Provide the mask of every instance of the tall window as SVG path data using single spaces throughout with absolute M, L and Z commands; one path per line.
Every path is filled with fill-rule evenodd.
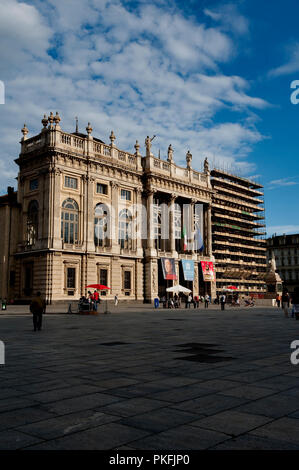
M 66 274 L 67 292 L 68 295 L 73 296 L 75 292 L 76 286 L 76 268 L 72 267 L 68 267 L 67 270 Z
M 97 204 L 95 209 L 94 228 L 94 241 L 95 245 L 101 247 L 108 246 L 109 232 L 109 212 L 107 206 L 104 204 L 100 203 Z
M 131 191 L 127 190 L 121 189 L 121 199 L 124 200 L 131 201 Z
M 195 230 L 194 237 L 194 250 L 197 251 L 202 252 L 204 248 L 204 225 L 203 221 L 204 219 L 203 206 L 204 205 L 196 203 L 194 207 L 194 232 Z
M 62 205 L 61 222 L 61 237 L 64 242 L 70 244 L 74 244 L 78 243 L 78 215 L 79 211 L 78 209 L 78 205 L 75 200 L 69 198 L 64 201 Z
M 65 176 L 65 187 L 71 188 L 73 189 L 77 189 L 78 182 L 77 178 L 69 177 L 70 176 Z
M 131 290 L 131 271 L 124 271 L 124 290 Z
M 132 216 L 129 210 L 128 209 L 124 209 L 120 211 L 119 216 L 119 243 L 121 248 L 126 249 L 132 249 Z
M 174 212 L 174 229 L 175 243 L 175 247 L 176 251 L 180 252 L 181 250 L 181 244 L 182 224 L 182 215 L 181 206 L 177 203 L 175 203 Z
M 33 246 L 36 242 L 38 237 L 38 202 L 36 200 L 29 202 L 27 217 L 27 243 L 29 246 Z
M 97 183 L 97 193 L 103 194 L 107 195 L 108 193 L 108 185 L 100 183 Z

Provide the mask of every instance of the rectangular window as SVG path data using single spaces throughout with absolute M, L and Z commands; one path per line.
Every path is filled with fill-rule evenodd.
M 73 189 L 77 189 L 77 185 L 78 181 L 77 178 L 73 178 L 68 176 L 65 176 L 65 187 L 71 188 Z
M 107 286 L 108 280 L 108 270 L 106 269 L 100 269 L 100 284 Z
M 32 191 L 38 189 L 38 179 L 34 179 L 30 180 L 29 187 L 30 185 L 30 191 Z
M 67 268 L 67 288 L 70 289 L 75 289 L 75 283 L 76 269 L 74 268 Z
M 126 190 L 122 189 L 121 190 L 121 199 L 124 200 L 131 201 L 131 191 Z
M 124 271 L 124 289 L 127 290 L 131 290 L 131 271 Z
M 107 195 L 108 193 L 108 186 L 106 184 L 98 183 L 97 182 L 97 187 L 96 192 L 100 194 L 104 194 Z

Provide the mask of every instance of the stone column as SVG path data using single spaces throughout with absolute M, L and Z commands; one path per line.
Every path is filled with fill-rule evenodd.
M 210 203 L 207 207 L 207 247 L 208 247 L 207 251 L 208 256 L 212 257 L 212 233 L 211 214 L 211 205 Z
M 194 243 L 194 239 L 195 233 L 194 228 L 195 230 L 194 219 L 194 207 L 197 201 L 195 200 L 197 199 L 191 199 L 190 210 L 190 224 L 192 241 L 191 250 L 193 256 L 195 254 Z
M 56 249 L 62 249 L 61 230 L 61 205 L 62 201 L 60 201 L 61 187 L 60 188 L 61 182 L 61 171 L 56 168 L 52 168 L 52 195 L 51 199 L 52 205 L 52 214 L 51 229 L 52 247 Z
M 119 186 L 116 182 L 111 182 L 111 202 L 110 227 L 110 232 L 112 252 L 115 254 L 119 254 L 120 252 L 120 247 L 118 241 L 118 210 L 119 190 Z
M 169 203 L 169 232 L 170 246 L 170 250 L 172 254 L 173 257 L 174 255 L 175 250 L 176 252 L 175 245 L 175 224 L 174 226 L 175 218 L 174 214 L 175 206 L 175 201 L 177 196 L 175 194 L 171 194 L 170 200 Z
M 150 190 L 146 192 L 147 198 L 147 249 L 150 250 L 154 249 L 154 240 L 153 219 L 153 196 L 155 192 L 154 190 Z
M 135 234 L 136 240 L 134 240 L 136 251 L 137 256 L 143 257 L 142 241 L 142 237 L 143 233 L 142 232 L 143 217 L 142 192 L 142 188 L 138 188 L 134 191 L 136 191 L 135 204 L 136 202 L 136 224 L 134 224 Z M 136 233 L 136 228 L 138 228 L 138 230 Z
M 94 202 L 93 198 L 94 190 L 94 178 L 86 175 L 84 183 L 85 185 L 86 204 L 85 221 L 86 225 L 85 236 L 85 244 L 87 251 L 95 251 L 94 238 Z

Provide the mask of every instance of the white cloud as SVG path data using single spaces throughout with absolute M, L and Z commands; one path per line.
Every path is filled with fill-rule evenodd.
M 286 177 L 288 178 L 283 178 L 275 180 L 270 181 L 267 185 L 267 189 L 272 190 L 272 189 L 276 189 L 281 187 L 292 186 L 299 184 L 299 182 L 293 180 L 297 177 Z
M 278 76 L 287 75 L 294 73 L 299 71 L 299 43 L 296 43 L 290 47 L 288 47 L 288 59 L 286 63 L 269 71 L 269 76 L 278 77 Z
M 221 73 L 221 63 L 230 61 L 237 50 L 229 34 L 220 28 L 197 23 L 194 18 L 186 18 L 172 8 L 165 6 L 159 7 L 140 2 L 133 11 L 119 0 L 108 1 L 84 0 L 65 1 L 39 0 L 23 3 L 12 0 L 2 0 L 5 15 L 0 17 L 0 29 L 4 27 L 5 37 L 0 40 L 3 45 L 10 43 L 10 53 L 2 56 L 3 70 L 5 70 L 6 104 L 0 106 L 0 129 L 2 146 L 2 162 L 8 173 L 0 172 L 0 187 L 11 183 L 11 169 L 16 168 L 11 159 L 19 154 L 20 130 L 25 121 L 32 135 L 40 131 L 42 114 L 59 111 L 62 118 L 61 125 L 66 131 L 74 129 L 74 117 L 78 114 L 81 131 L 85 129 L 87 122 L 92 122 L 94 136 L 107 140 L 112 127 L 117 137 L 116 145 L 132 151 L 137 138 L 143 146 L 145 135 L 157 134 L 152 150 L 165 156 L 170 141 L 174 147 L 176 160 L 185 164 L 185 154 L 189 148 L 193 155 L 193 166 L 200 168 L 204 157 L 208 156 L 216 161 L 235 166 L 242 172 L 254 171 L 254 167 L 245 160 L 253 145 L 263 138 L 254 125 L 255 119 L 251 110 L 264 108 L 267 104 L 262 98 L 249 96 L 249 83 L 242 77 Z M 221 110 L 227 111 L 227 122 L 213 124 L 216 113 Z M 231 123 L 229 114 L 238 111 L 244 118 Z M 13 26 L 14 16 L 18 27 L 17 35 Z
M 225 5 L 220 5 L 213 9 L 204 8 L 204 13 L 216 22 L 220 23 L 223 30 L 227 31 L 232 31 L 240 35 L 248 34 L 249 30 L 249 23 L 246 17 L 242 15 L 234 4 L 227 4 Z

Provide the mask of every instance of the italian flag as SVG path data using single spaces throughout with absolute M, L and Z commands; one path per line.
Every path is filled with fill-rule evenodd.
M 183 226 L 182 234 L 183 246 L 183 250 L 186 251 L 187 249 L 187 239 L 186 228 L 187 227 Z

